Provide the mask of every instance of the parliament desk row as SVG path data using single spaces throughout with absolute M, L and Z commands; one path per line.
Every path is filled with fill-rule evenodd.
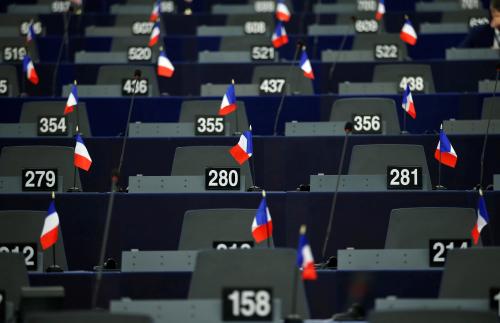
M 219 84 L 229 84 L 233 78 L 239 84 L 252 84 L 252 75 L 255 65 L 247 63 L 239 64 L 220 64 L 174 63 L 176 71 L 173 77 L 168 79 L 162 78 L 158 80 L 160 94 L 175 96 L 198 96 L 202 84 L 210 83 Z M 458 93 L 463 92 L 478 92 L 478 81 L 495 78 L 495 61 L 444 61 L 438 60 L 428 62 L 431 68 L 436 92 Z M 95 84 L 100 65 L 96 64 L 62 64 L 57 73 L 57 80 L 55 88 L 53 88 L 53 76 L 55 64 L 43 64 L 35 64 L 40 81 L 36 86 L 25 80 L 21 65 L 16 65 L 21 85 L 20 90 L 31 96 L 38 96 L 59 95 L 62 86 L 73 83 L 75 79 L 81 84 Z M 375 66 L 382 63 L 338 63 L 332 70 L 332 63 L 313 63 L 314 74 L 316 78 L 313 83 L 315 94 L 338 93 L 339 84 L 347 81 L 352 82 L 372 82 L 373 72 Z M 400 84 L 405 72 L 401 70 L 401 78 L 395 79 L 394 83 Z M 285 68 L 289 64 L 279 64 Z M 220 71 L 231 71 L 231 73 L 224 73 Z M 293 66 L 298 69 L 296 61 Z M 419 76 L 412 73 L 413 77 Z M 402 70 L 405 65 L 401 64 Z
M 254 183 L 264 189 L 274 191 L 286 191 L 295 190 L 300 184 L 309 184 L 311 175 L 323 174 L 337 175 L 343 141 L 343 137 L 255 137 L 253 155 L 251 161 L 255 167 Z M 195 146 L 233 146 L 238 142 L 236 137 L 203 138 L 194 137 L 190 138 L 128 138 L 122 171 L 122 184 L 126 186 L 128 176 L 142 175 L 147 176 L 170 176 L 176 147 Z M 441 167 L 441 184 L 451 190 L 469 190 L 479 183 L 481 155 L 484 137 L 485 136 L 448 136 L 458 155 L 457 168 Z M 93 161 L 93 165 L 89 172 L 80 171 L 83 190 L 87 192 L 109 192 L 109 180 L 113 169 L 117 167 L 123 140 L 119 138 L 86 138 L 85 143 Z M 348 145 L 343 174 L 347 174 L 352 148 L 356 145 L 385 144 L 398 144 L 423 145 L 427 159 L 427 164 L 433 186 L 438 185 L 439 164 L 434 155 L 438 140 L 438 135 L 366 136 L 350 137 Z M 493 184 L 493 175 L 499 173 L 500 156 L 497 148 L 500 144 L 500 136 L 492 135 L 488 138 L 485 156 L 483 185 Z M 74 147 L 74 139 L 70 138 L 60 139 L 34 138 L 0 139 L 0 148 L 8 146 L 46 145 Z
M 191 194 L 117 194 L 115 198 L 106 257 L 112 257 L 120 264 L 122 251 L 134 249 L 145 250 L 177 250 L 184 213 L 192 209 L 225 208 L 240 208 L 257 209 L 262 195 L 258 193 Z M 332 232 L 325 255 L 336 255 L 338 249 L 352 247 L 358 249 L 384 249 L 386 234 L 391 209 L 414 207 L 461 207 L 476 208 L 478 192 L 443 191 L 441 192 L 363 192 L 339 193 L 336 211 L 334 216 Z M 99 253 L 109 196 L 105 193 L 99 194 L 56 194 L 56 207 L 60 218 L 69 270 L 91 270 L 98 262 Z M 299 227 L 303 224 L 307 225 L 309 238 L 315 259 L 322 260 L 321 251 L 330 212 L 333 193 L 311 193 L 293 192 L 283 193 L 269 192 L 267 202 L 273 221 L 273 236 L 276 247 L 297 248 Z M 0 194 L 0 208 L 4 210 L 46 210 L 50 202 L 50 194 Z M 485 197 L 491 223 L 482 231 L 482 238 L 485 245 L 499 245 L 500 223 L 495 215 L 500 211 L 500 192 L 487 192 Z M 250 222 L 247 230 L 251 230 Z
M 346 311 L 349 306 L 355 302 L 359 303 L 367 309 L 373 309 L 375 299 L 392 295 L 404 298 L 437 298 L 442 274 L 441 270 L 371 271 L 350 271 L 320 270 L 318 280 L 305 283 L 306 295 L 309 305 L 310 314 L 312 318 L 329 318 L 335 313 Z M 134 299 L 187 299 L 191 277 L 191 273 L 153 273 L 145 272 L 131 273 L 105 272 L 103 276 L 100 298 L 97 304 L 103 308 L 108 308 L 110 300 L 117 300 L 123 297 L 128 297 Z M 91 272 L 77 271 L 73 272 L 46 274 L 42 273 L 30 273 L 30 282 L 31 286 L 46 286 L 57 285 L 65 287 L 66 296 L 64 305 L 66 309 L 80 309 L 89 308 L 91 303 L 92 287 L 95 280 L 95 273 Z

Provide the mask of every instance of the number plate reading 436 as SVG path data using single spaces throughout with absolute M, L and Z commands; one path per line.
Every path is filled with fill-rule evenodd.
M 420 190 L 423 188 L 422 179 L 422 167 L 402 166 L 387 166 L 387 190 Z
M 57 169 L 22 169 L 22 191 L 53 191 L 57 190 L 58 186 L 58 182 Z
M 32 271 L 37 270 L 37 243 L 0 243 L 0 253 L 22 253 L 25 259 L 25 263 L 27 270 Z
M 224 288 L 222 293 L 223 321 L 272 321 L 273 313 L 273 300 L 271 288 Z
M 456 249 L 466 249 L 471 247 L 471 239 L 456 239 L 452 240 L 448 239 L 438 239 L 434 240 L 429 240 L 429 267 L 443 267 L 446 261 L 447 254 L 449 250 Z
M 207 168 L 205 174 L 205 186 L 206 190 L 240 190 L 240 168 Z

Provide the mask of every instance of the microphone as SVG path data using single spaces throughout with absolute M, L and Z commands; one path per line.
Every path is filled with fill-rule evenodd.
M 349 35 L 349 30 L 347 30 L 343 35 L 342 37 L 338 55 L 336 55 L 329 70 L 328 79 L 328 84 L 333 84 L 332 79 L 333 81 L 333 74 L 336 68 L 341 53 L 344 49 L 347 38 Z M 356 24 L 357 17 L 353 16 L 350 16 L 351 20 L 354 26 L 355 22 Z M 335 89 L 332 89 L 331 93 L 333 93 Z
M 341 178 L 343 166 L 345 159 L 347 145 L 349 136 L 352 132 L 353 128 L 353 124 L 347 121 L 344 127 L 345 133 L 340 160 L 339 166 L 337 174 L 337 180 L 330 211 L 328 224 L 324 241 L 322 249 L 322 259 L 325 260 L 327 248 L 332 228 L 333 220 L 335 212 L 337 201 L 339 186 Z M 336 261 L 336 257 L 329 257 L 323 264 L 323 268 L 327 268 L 331 267 L 332 261 Z
M 62 60 L 62 56 L 65 46 L 68 52 L 69 48 L 69 25 L 71 21 L 73 7 L 70 5 L 67 11 L 63 12 L 63 38 L 60 45 L 52 80 L 52 96 L 55 97 L 56 95 L 57 78 L 60 65 Z M 69 56 L 69 53 L 66 54 Z

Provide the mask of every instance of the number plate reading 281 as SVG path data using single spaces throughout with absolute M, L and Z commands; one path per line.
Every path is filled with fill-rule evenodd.
M 471 239 L 456 239 L 452 240 L 448 239 L 438 239 L 434 240 L 429 240 L 429 267 L 443 267 L 446 261 L 447 253 L 449 250 L 456 249 L 466 249 L 471 247 Z
M 58 174 L 57 169 L 22 169 L 22 191 L 53 191 L 57 190 L 58 186 Z
M 224 288 L 222 293 L 223 321 L 272 321 L 273 315 L 273 299 L 272 290 L 269 288 Z
M 205 174 L 205 186 L 206 190 L 240 190 L 240 168 L 207 168 Z
M 404 166 L 387 166 L 387 190 L 420 190 L 423 188 L 422 179 L 422 167 Z
M 223 116 L 211 115 L 199 115 L 195 117 L 195 135 L 200 136 L 221 136 L 225 135 L 225 119 Z
M 27 270 L 32 271 L 37 271 L 37 243 L 0 243 L 0 253 L 22 253 L 25 259 L 25 263 Z

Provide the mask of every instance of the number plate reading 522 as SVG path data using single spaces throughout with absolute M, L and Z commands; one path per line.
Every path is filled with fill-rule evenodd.
M 37 270 L 37 243 L 0 243 L 0 253 L 22 253 L 25 259 L 25 263 L 27 270 L 32 271 Z
M 205 186 L 206 190 L 240 190 L 240 168 L 207 168 L 205 174 Z
M 273 313 L 273 300 L 271 288 L 224 288 L 222 293 L 223 321 L 272 321 Z
M 58 188 L 58 174 L 57 169 L 22 169 L 22 191 L 56 191 Z

